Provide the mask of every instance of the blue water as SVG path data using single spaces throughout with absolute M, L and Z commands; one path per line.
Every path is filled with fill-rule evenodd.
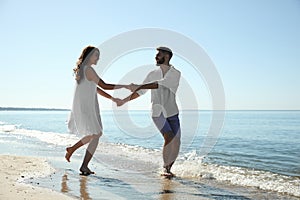
M 225 111 L 224 125 L 217 139 L 215 144 L 208 155 L 204 158 L 204 162 L 212 165 L 238 167 L 238 169 L 258 170 L 272 173 L 272 176 L 282 175 L 291 178 L 295 183 L 296 188 L 299 183 L 300 171 L 300 111 Z M 102 111 L 101 115 L 103 126 L 104 134 L 101 140 L 108 143 L 119 144 L 126 144 L 132 146 L 137 146 L 160 151 L 163 143 L 162 137 L 153 124 L 151 118 L 149 111 L 136 111 L 124 112 Z M 46 132 L 51 132 L 62 135 L 69 135 L 67 129 L 66 122 L 69 112 L 67 111 L 0 111 L 0 128 L 9 125 L 16 125 L 17 131 L 28 130 Z M 201 146 L 205 138 L 210 135 L 209 129 L 212 116 L 212 111 L 185 111 L 180 114 L 182 133 L 182 142 L 180 155 L 184 155 L 194 153 L 199 154 L 201 150 Z M 6 139 L 11 141 L 17 138 L 9 138 L 9 131 L 2 131 L 2 135 L 0 139 L 5 140 Z M 32 138 L 23 140 L 23 142 L 34 143 L 39 139 L 30 137 Z M 296 191 L 296 195 L 300 193 Z
M 232 112 L 227 112 L 224 131 L 217 144 L 209 157 L 211 162 L 223 163 L 229 165 L 239 166 L 269 171 L 292 176 L 300 176 L 300 111 L 230 111 Z
M 245 167 L 264 170 L 292 176 L 300 176 L 300 111 L 226 111 L 224 126 L 215 146 L 206 158 L 208 162 L 236 166 Z M 106 140 L 113 143 L 121 143 L 141 146 L 147 148 L 160 149 L 163 143 L 162 137 L 153 125 L 149 111 L 131 111 L 129 114 L 125 113 L 124 118 L 130 117 L 135 124 L 132 129 L 125 124 L 125 129 L 116 119 L 116 113 L 109 111 L 102 111 L 101 116 Z M 54 132 L 63 134 L 67 134 L 66 122 L 69 112 L 67 111 L 0 111 L 0 122 L 16 125 L 23 129 L 44 131 L 45 132 Z M 182 128 L 182 151 L 187 152 L 193 150 L 200 150 L 201 144 L 207 133 L 210 123 L 211 111 L 185 111 L 183 116 L 179 117 L 189 124 L 181 124 Z M 198 125 L 196 132 L 189 130 L 190 124 Z M 139 132 L 135 131 L 138 127 L 141 131 Z M 198 118 L 199 123 L 193 120 Z M 119 114 L 118 118 L 122 119 Z

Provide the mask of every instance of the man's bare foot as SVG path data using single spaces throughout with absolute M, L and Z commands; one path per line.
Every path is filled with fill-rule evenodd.
M 170 167 L 168 166 L 166 166 L 163 172 L 162 174 L 161 172 L 161 176 L 163 176 L 169 178 L 176 176 L 170 171 Z
M 165 166 L 164 167 L 164 173 L 171 173 L 171 172 L 170 169 L 171 171 L 171 166 L 169 165 Z
M 70 159 L 74 151 L 73 151 L 71 147 L 67 147 L 66 150 L 65 158 L 69 163 L 70 161 Z

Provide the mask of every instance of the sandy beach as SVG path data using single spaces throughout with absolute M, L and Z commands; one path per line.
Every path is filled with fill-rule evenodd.
M 34 179 L 34 178 L 46 176 L 53 172 L 54 170 L 44 159 L 32 157 L 23 156 L 1 155 L 0 156 L 0 199 L 12 199 L 16 200 L 20 199 L 24 200 L 25 199 L 62 199 L 60 200 L 74 199 L 70 197 L 49 189 L 42 188 L 40 187 L 22 183 L 23 180 L 28 179 Z
M 74 157 L 74 163 L 69 166 L 74 169 L 66 168 L 62 161 L 57 162 L 54 158 L 51 158 L 54 162 L 38 157 L 19 156 L 7 155 L 0 155 L 0 188 L 0 199 L 28 199 L 32 200 L 39 199 L 58 199 L 62 200 L 67 199 L 160 199 L 164 200 L 175 199 L 248 199 L 286 199 L 286 196 L 281 196 L 275 193 L 264 192 L 249 188 L 235 187 L 228 185 L 219 184 L 212 180 L 203 180 L 199 183 L 189 179 L 177 178 L 170 180 L 162 178 L 157 174 L 155 176 L 144 174 L 139 174 L 127 171 L 113 171 L 101 165 L 92 165 L 96 170 L 97 175 L 85 176 L 80 176 L 74 166 L 79 164 L 79 160 Z M 61 166 L 64 168 L 57 168 Z

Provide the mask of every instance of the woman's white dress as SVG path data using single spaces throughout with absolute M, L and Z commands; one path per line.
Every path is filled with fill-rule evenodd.
M 99 80 L 98 76 L 92 67 L 84 66 L 82 70 L 83 72 L 81 76 L 80 83 L 76 83 L 71 113 L 70 112 L 68 123 L 68 128 L 70 132 L 76 134 L 80 135 L 84 135 L 97 134 L 102 135 L 102 124 L 100 116 L 100 113 L 97 96 L 97 84 Z M 90 79 L 91 81 L 87 80 Z

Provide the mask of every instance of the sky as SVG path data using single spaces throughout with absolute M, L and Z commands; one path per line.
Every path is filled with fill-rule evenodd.
M 172 31 L 185 36 L 201 47 L 214 64 L 222 83 L 225 96 L 225 106 L 227 110 L 300 110 L 300 0 L 248 0 L 244 1 L 236 0 L 188 0 L 184 1 L 174 0 L 160 0 L 144 1 L 132 0 L 74 1 L 68 0 L 34 1 L 0 0 L 0 22 L 1 26 L 0 37 L 1 74 L 0 85 L 0 107 L 71 108 L 75 84 L 72 70 L 83 48 L 88 45 L 98 46 L 118 35 L 134 30 L 149 28 L 155 28 Z M 179 104 L 181 109 L 212 109 L 212 96 L 204 77 L 197 73 L 194 66 L 175 52 L 171 62 L 174 66 L 182 72 L 183 86 L 178 93 L 180 99 Z M 107 71 L 99 75 L 105 82 L 112 83 L 120 82 L 124 75 L 144 65 L 154 63 L 155 47 L 151 49 L 144 49 L 126 54 L 114 61 Z M 129 104 L 128 109 L 148 109 L 150 105 L 150 92 Z M 99 96 L 100 105 L 101 109 L 111 109 L 113 105 L 110 101 Z M 126 96 L 130 92 L 107 92 L 120 98 Z M 193 98 L 183 94 L 188 85 L 191 89 Z M 141 81 L 143 77 L 132 77 L 133 81 Z

